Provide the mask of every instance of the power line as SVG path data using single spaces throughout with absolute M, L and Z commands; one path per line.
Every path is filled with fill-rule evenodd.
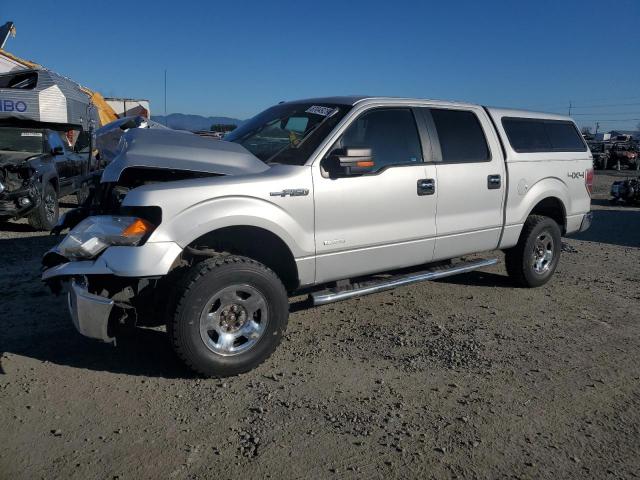
M 578 106 L 574 105 L 573 108 L 593 108 L 610 107 L 631 106 L 636 106 L 640 105 L 640 102 L 635 102 L 633 103 L 609 104 L 589 105 L 582 105 Z
M 590 116 L 609 115 L 630 115 L 628 114 L 634 115 L 638 113 L 637 111 L 632 111 L 634 112 L 600 112 L 578 113 L 573 113 L 572 117 L 573 116 Z
M 616 100 L 639 100 L 640 96 L 633 96 L 631 97 L 604 98 L 596 99 L 591 99 L 586 102 L 595 102 L 594 105 L 588 105 L 576 106 L 575 101 L 571 101 L 572 105 L 572 109 L 575 108 L 597 108 L 603 106 L 619 106 L 636 105 L 640 105 L 640 103 L 607 104 L 596 103 L 601 101 Z M 561 109 L 566 109 L 569 102 L 562 104 L 558 103 L 528 106 L 523 107 L 525 108 L 538 108 Z
M 577 105 L 573 102 L 569 102 L 570 108 L 573 109 L 594 108 L 615 107 L 632 106 L 636 106 L 640 105 L 640 102 L 623 103 L 615 104 L 579 105 Z M 555 110 L 564 109 L 568 107 L 560 105 L 556 105 L 553 107 L 545 107 Z
M 625 122 L 640 121 L 640 118 L 632 118 L 628 119 L 598 119 L 596 120 L 601 123 L 608 122 L 606 123 L 613 122 Z

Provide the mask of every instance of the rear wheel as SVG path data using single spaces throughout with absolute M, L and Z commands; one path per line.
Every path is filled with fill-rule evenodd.
M 518 285 L 525 287 L 537 287 L 546 284 L 552 276 L 557 266 L 560 257 L 561 247 L 561 231 L 557 223 L 549 217 L 532 215 L 526 221 L 517 245 L 505 252 L 505 261 L 508 274 Z
M 288 298 L 284 287 L 275 273 L 260 263 L 245 257 L 226 255 L 206 260 L 198 264 L 186 275 L 179 293 L 175 313 L 168 323 L 168 330 L 175 351 L 188 367 L 205 376 L 222 377 L 234 375 L 251 370 L 266 360 L 279 344 L 286 328 L 288 319 Z
M 27 218 L 30 225 L 37 230 L 47 231 L 52 229 L 57 224 L 59 216 L 59 207 L 57 193 L 54 187 L 51 183 L 48 183 L 43 186 L 43 194 L 40 203 Z

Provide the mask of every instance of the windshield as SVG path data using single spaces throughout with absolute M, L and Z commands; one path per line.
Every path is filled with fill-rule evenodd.
M 252 118 L 224 137 L 224 140 L 241 144 L 254 155 L 266 163 L 279 163 L 299 165 L 303 165 L 311 154 L 326 136 L 344 116 L 351 107 L 346 105 L 301 103 L 275 105 Z
M 9 151 L 35 153 L 43 153 L 43 139 L 44 135 L 42 130 L 25 128 L 5 127 L 0 127 L 0 150 Z

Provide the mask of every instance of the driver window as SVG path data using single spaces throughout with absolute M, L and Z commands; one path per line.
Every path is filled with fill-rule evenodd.
M 343 134 L 335 148 L 351 148 L 371 148 L 376 171 L 389 165 L 418 163 L 423 161 L 420 141 L 413 114 L 410 109 L 378 109 L 365 113 L 353 122 Z
M 63 143 L 58 134 L 58 133 L 54 132 L 50 132 L 48 136 L 48 141 L 50 149 L 52 150 L 57 147 L 61 147 L 64 151 L 65 149 Z

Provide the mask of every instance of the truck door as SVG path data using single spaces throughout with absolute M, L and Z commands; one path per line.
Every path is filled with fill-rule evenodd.
M 69 159 L 67 155 L 68 151 L 58 133 L 54 131 L 49 131 L 47 135 L 47 139 L 51 157 L 55 165 L 58 174 L 60 193 L 61 196 L 65 195 L 69 193 L 72 174 Z M 62 153 L 54 154 L 54 150 Z
M 321 282 L 350 277 L 428 262 L 432 259 L 435 237 L 435 220 L 436 198 L 433 189 L 435 166 L 426 164 L 412 108 L 369 108 L 355 118 L 329 150 L 329 154 L 336 149 L 350 147 L 371 149 L 375 165 L 369 173 L 341 176 L 333 176 L 328 173 L 328 157 L 314 164 L 313 171 L 315 210 L 316 282 Z
M 489 119 L 480 107 L 463 108 L 431 108 L 422 110 L 434 145 L 434 156 L 437 180 L 437 237 L 433 260 L 446 259 L 465 254 L 495 249 L 498 245 L 503 223 L 503 205 L 506 181 L 504 160 L 497 136 Z

